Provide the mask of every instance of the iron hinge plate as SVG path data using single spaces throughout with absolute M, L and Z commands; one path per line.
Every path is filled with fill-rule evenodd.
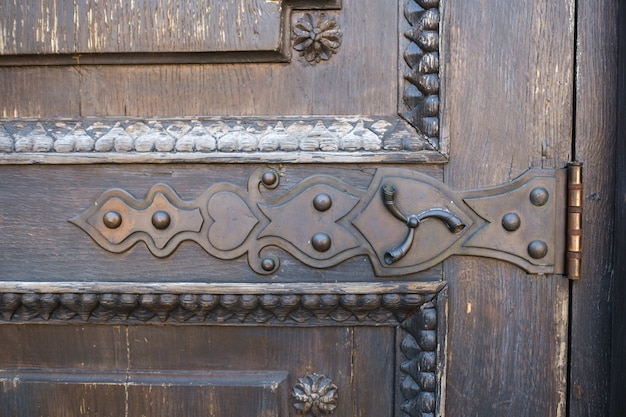
M 105 192 L 83 213 L 70 221 L 82 229 L 101 247 L 113 253 L 124 253 L 142 241 L 154 256 L 164 258 L 172 254 L 183 240 L 195 242 L 214 258 L 232 260 L 245 256 L 251 269 L 258 274 L 269 275 L 277 271 L 284 251 L 311 268 L 329 268 L 356 256 L 368 256 L 376 276 L 391 277 L 416 273 L 434 266 L 452 255 L 482 256 L 510 262 L 533 274 L 568 274 L 573 278 L 580 276 L 582 191 L 581 164 L 573 163 L 569 169 L 531 169 L 511 182 L 490 188 L 456 191 L 430 176 L 402 168 L 382 167 L 377 170 L 367 189 L 356 188 L 334 177 L 323 175 L 311 176 L 283 193 L 279 187 L 280 174 L 270 169 L 260 169 L 251 174 L 246 190 L 226 182 L 214 184 L 195 200 L 184 200 L 167 184 L 157 184 L 140 200 L 122 189 L 112 189 Z

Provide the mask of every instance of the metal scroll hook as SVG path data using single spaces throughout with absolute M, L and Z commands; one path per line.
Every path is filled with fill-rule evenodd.
M 408 228 L 408 234 L 402 243 L 397 247 L 385 253 L 384 260 L 387 265 L 391 265 L 404 257 L 410 249 L 413 243 L 415 231 L 421 222 L 429 218 L 434 218 L 443 222 L 451 233 L 459 233 L 467 226 L 455 214 L 444 208 L 434 208 L 426 210 L 416 215 L 406 216 L 402 213 L 396 204 L 397 189 L 394 185 L 387 183 L 382 186 L 383 201 L 387 209 L 397 218 L 405 223 Z

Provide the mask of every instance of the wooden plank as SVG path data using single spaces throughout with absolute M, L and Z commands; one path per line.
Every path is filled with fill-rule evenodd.
M 397 115 L 397 88 L 397 72 L 388 70 L 397 67 L 398 21 L 397 5 L 383 0 L 363 1 L 345 0 L 340 12 L 328 12 L 338 23 L 343 34 L 342 46 L 329 60 L 316 65 L 302 60 L 294 50 L 291 64 L 230 65 L 142 66 L 96 66 L 83 68 L 84 83 L 82 90 L 83 116 L 123 115 L 143 117 L 147 115 L 173 116 L 216 115 L 299 115 L 303 114 L 334 115 L 358 114 L 365 115 Z M 371 27 L 385 27 L 385 31 L 363 30 Z
M 0 5 L 0 55 L 87 54 L 95 53 L 222 52 L 253 51 L 279 51 L 282 43 L 283 21 L 283 2 L 272 2 L 240 0 L 225 3 L 218 0 L 200 1 L 140 0 L 129 3 L 121 0 L 102 2 L 95 1 L 75 2 L 71 0 L 60 0 L 49 4 L 33 1 L 3 1 Z
M 287 417 L 289 396 L 287 382 L 287 372 L 264 371 L 260 372 L 205 371 L 201 372 L 127 372 L 123 370 L 90 372 L 82 371 L 47 371 L 16 370 L 0 372 L 0 385 L 3 389 L 0 407 L 4 415 L 52 415 L 75 416 L 94 415 L 101 416 L 140 415 L 147 412 L 162 415 L 198 415 L 209 409 L 221 416 L 240 416 L 242 411 L 253 415 L 268 415 Z
M 0 369 L 5 370 L 15 369 L 48 370 L 71 369 L 96 372 L 106 370 L 122 370 L 127 368 L 126 336 L 124 328 L 117 326 L 59 326 L 37 325 L 4 325 L 0 330 Z
M 623 256 L 626 252 L 626 243 L 622 237 L 626 231 L 626 202 L 623 198 L 626 194 L 626 177 L 624 173 L 626 168 L 626 112 L 626 39 L 622 34 L 626 33 L 626 9 L 620 1 L 618 11 L 618 32 L 617 103 L 617 129 L 615 177 L 616 184 L 615 193 L 615 203 L 614 252 L 613 256 L 614 268 L 614 274 L 609 285 L 609 274 L 602 280 L 604 288 L 598 289 L 599 293 L 611 294 L 611 310 L 612 318 L 610 351 L 610 378 L 605 377 L 609 374 L 606 368 L 609 362 L 606 358 L 606 353 L 609 348 L 604 344 L 592 347 L 602 350 L 603 366 L 592 374 L 600 389 L 606 389 L 607 380 L 610 380 L 609 413 L 610 417 L 620 417 L 626 413 L 626 356 L 626 260 Z M 587 323 L 593 324 L 591 320 L 598 321 L 602 319 L 603 341 L 610 340 L 606 335 L 607 314 L 600 318 L 595 316 L 587 317 Z M 606 395 L 599 397 L 604 401 L 602 411 L 606 411 Z M 583 368 L 582 362 L 580 368 L 582 373 Z M 607 83 L 607 90 L 611 85 Z M 605 369 L 604 375 L 600 372 Z M 616 2 L 611 3 L 617 6 Z M 588 352 L 593 354 L 597 352 Z
M 354 386 L 353 390 L 356 402 L 354 417 L 381 416 L 393 416 L 393 390 L 389 388 L 394 386 L 394 380 L 397 370 L 393 367 L 398 365 L 394 358 L 394 334 L 397 330 L 392 327 L 381 328 L 365 327 L 354 328 L 354 339 L 353 382 Z
M 39 117 L 46 115 L 50 117 L 80 115 L 80 75 L 76 68 L 70 67 L 0 67 L 0 118 L 15 118 L 28 116 Z
M 27 53 L 32 54 L 47 54 L 70 53 L 75 51 L 74 44 L 76 33 L 74 25 L 74 0 L 57 0 L 51 3 L 45 2 L 14 0 L 3 0 L 0 4 L 0 55 L 14 55 Z
M 578 23 L 575 140 L 575 157 L 584 163 L 583 240 L 582 278 L 571 283 L 571 315 L 569 412 L 571 417 L 607 416 L 609 404 L 610 342 L 611 337 L 610 316 L 610 301 L 612 268 L 611 257 L 614 234 L 614 189 L 615 173 L 611 161 L 615 153 L 616 83 L 617 1 L 607 0 L 600 3 L 578 2 Z M 593 357 L 593 367 L 588 363 Z
M 398 71 L 388 69 L 398 68 L 398 19 L 398 5 L 382 0 L 361 1 L 345 0 L 340 11 L 325 12 L 337 21 L 343 34 L 341 47 L 329 60 L 316 64 L 307 63 L 294 49 L 291 64 L 121 65 L 91 65 L 43 69 L 4 67 L 0 79 L 0 97 L 12 98 L 4 105 L 0 105 L 0 117 L 97 116 L 138 116 L 155 115 L 167 117 L 193 116 L 272 115 L 355 115 L 398 116 Z M 62 74 L 52 79 L 40 80 L 44 74 Z M 385 31 L 363 30 L 370 27 L 385 27 Z M 294 12 L 294 20 L 300 15 Z
M 54 372 L 34 375 L 30 373 L 0 373 L 0 386 L 2 390 L 0 405 L 0 414 L 8 416 L 17 415 L 40 416 L 54 416 L 79 417 L 84 415 L 103 417 L 116 417 L 125 415 L 126 393 L 123 374 L 117 374 L 114 379 L 103 378 L 100 374 L 91 374 L 83 381 L 75 381 L 76 376 L 71 374 Z
M 507 182 L 531 166 L 557 167 L 565 164 L 569 157 L 572 112 L 574 17 L 573 1 L 515 2 L 499 2 L 495 0 L 447 1 L 444 15 L 443 78 L 442 140 L 451 140 L 450 160 L 445 173 L 448 184 L 455 188 L 475 188 Z M 514 268 L 498 262 L 475 259 L 454 259 L 444 264 L 444 276 L 449 282 L 448 337 L 445 415 L 518 416 L 565 416 L 566 395 L 568 283 L 561 276 L 529 276 Z
M 205 370 L 226 369 L 233 372 L 254 370 L 259 371 L 285 370 L 289 372 L 289 392 L 298 379 L 313 373 L 327 375 L 338 388 L 337 415 L 354 415 L 355 399 L 352 383 L 362 375 L 354 374 L 352 362 L 354 355 L 368 356 L 376 351 L 375 343 L 380 342 L 381 338 L 373 339 L 359 351 L 354 350 L 353 329 L 348 327 L 285 328 L 279 327 L 266 328 L 252 327 L 176 327 L 134 326 L 129 328 L 129 355 L 131 368 L 145 369 L 154 372 L 164 369 L 188 370 L 199 369 Z M 293 398 L 289 398 L 289 409 L 293 411 Z M 393 390 L 391 385 L 383 387 L 387 391 Z M 391 345 L 393 340 L 386 340 Z M 364 374 L 369 378 L 372 374 Z
M 127 384 L 128 402 L 128 415 L 134 416 L 147 415 L 201 415 L 207 412 L 218 416 L 267 415 L 279 417 L 288 417 L 289 388 L 287 378 L 288 372 L 202 371 L 200 372 L 170 372 L 130 373 Z
M 92 0 L 77 3 L 74 26 L 77 33 L 75 51 L 79 53 L 192 52 L 274 51 L 278 51 L 281 47 L 282 21 L 282 2 L 268 2 L 257 0 L 240 0 L 225 2 L 218 0 L 188 1 L 156 0 L 136 0 L 130 3 L 123 0 L 100 2 Z

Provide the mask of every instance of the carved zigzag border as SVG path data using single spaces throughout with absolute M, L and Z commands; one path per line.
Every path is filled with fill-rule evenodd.
M 407 0 L 404 11 L 404 15 L 411 27 L 403 35 L 410 41 L 404 52 L 404 59 L 409 68 L 404 77 L 403 103 L 405 107 L 402 116 L 422 134 L 435 148 L 439 149 L 439 109 L 440 105 L 439 94 L 440 89 L 439 64 L 439 45 L 440 38 L 439 31 L 440 21 L 439 0 Z

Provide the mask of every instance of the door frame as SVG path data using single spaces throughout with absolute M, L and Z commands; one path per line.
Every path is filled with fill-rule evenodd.
M 586 249 L 583 259 L 581 280 L 570 283 L 570 313 L 568 417 L 609 416 L 610 372 L 611 368 L 611 293 L 612 279 L 614 208 L 614 186 L 619 166 L 615 167 L 613 161 L 617 144 L 616 137 L 617 115 L 623 113 L 617 106 L 616 84 L 617 80 L 617 17 L 619 0 L 605 0 L 600 3 L 588 1 L 577 1 L 577 16 L 575 108 L 573 157 L 584 163 L 584 197 L 583 244 Z M 617 295 L 613 293 L 615 297 L 612 301 L 616 305 Z M 623 389 L 621 396 L 623 408 Z

